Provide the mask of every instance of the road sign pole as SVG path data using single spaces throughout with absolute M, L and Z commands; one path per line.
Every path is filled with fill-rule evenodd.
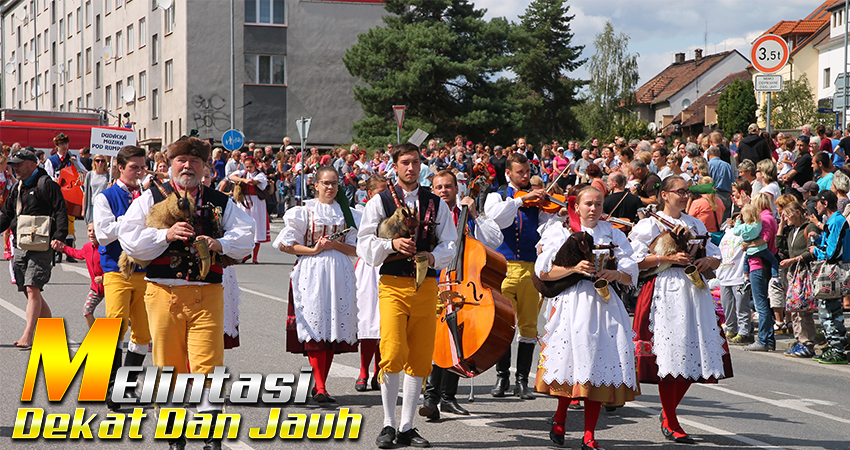
M 767 92 L 767 101 L 766 122 L 766 131 L 771 134 L 771 92 Z

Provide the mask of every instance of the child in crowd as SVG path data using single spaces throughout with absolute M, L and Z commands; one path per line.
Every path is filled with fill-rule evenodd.
M 759 239 L 762 228 L 760 214 L 752 204 L 748 204 L 743 207 L 741 211 L 743 222 L 740 219 L 736 220 L 733 230 L 734 235 L 741 237 L 750 244 Z M 766 242 L 756 246 L 751 245 L 746 250 L 748 260 L 755 257 L 760 257 L 771 266 L 771 278 L 778 278 L 778 262 L 775 256 L 768 250 Z M 749 273 L 748 263 L 745 268 L 745 273 Z
M 365 204 L 367 200 L 368 196 L 366 189 L 366 180 L 358 180 L 358 188 L 355 194 L 355 204 Z
M 89 223 L 87 229 L 87 235 L 91 242 L 85 244 L 81 249 L 76 249 L 72 247 L 63 245 L 61 251 L 68 256 L 81 260 L 85 260 L 86 264 L 91 280 L 90 292 L 87 297 L 84 309 L 84 317 L 90 329 L 94 323 L 95 319 L 93 315 L 95 308 L 100 304 L 104 297 L 103 272 L 100 262 L 100 254 L 98 250 L 99 245 L 94 231 L 94 227 L 93 223 Z
M 544 182 L 541 176 L 537 175 L 535 175 L 530 178 L 530 182 L 531 190 L 534 190 L 545 189 Z
M 733 228 L 729 227 L 725 231 L 719 246 L 722 256 L 722 261 L 716 272 L 720 285 L 721 303 L 725 315 L 726 337 L 731 344 L 748 344 L 753 342 L 753 337 L 751 336 L 750 297 L 745 291 L 744 287 L 747 282 L 745 256 L 742 246 L 743 238 L 734 233 Z

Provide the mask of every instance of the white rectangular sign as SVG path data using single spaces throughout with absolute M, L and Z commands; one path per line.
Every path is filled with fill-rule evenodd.
M 756 92 L 780 92 L 783 88 L 783 79 L 782 75 L 756 75 L 754 86 Z
M 92 127 L 91 134 L 90 146 L 92 154 L 98 154 L 112 157 L 117 156 L 118 151 L 124 146 L 137 144 L 137 136 L 136 132 L 129 130 L 124 131 L 120 130 L 100 128 Z

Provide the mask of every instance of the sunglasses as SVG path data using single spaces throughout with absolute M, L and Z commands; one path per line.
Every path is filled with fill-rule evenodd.
M 103 159 L 94 159 L 93 162 L 98 163 L 104 163 L 107 161 Z

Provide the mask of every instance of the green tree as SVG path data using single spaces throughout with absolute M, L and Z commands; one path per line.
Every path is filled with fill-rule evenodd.
M 778 129 L 794 129 L 806 124 L 812 125 L 820 123 L 827 124 L 834 122 L 834 115 L 818 113 L 815 95 L 805 73 L 796 80 L 788 80 L 784 85 L 782 91 L 773 93 L 771 101 L 771 127 Z M 762 118 L 766 119 L 767 105 L 765 100 L 760 111 Z
M 587 82 L 569 78 L 566 74 L 575 70 L 585 63 L 586 59 L 579 59 L 584 46 L 570 45 L 574 36 L 569 25 L 575 16 L 568 15 L 569 9 L 564 0 L 534 0 L 520 17 L 520 22 L 513 30 L 510 68 L 516 77 L 513 81 L 513 100 L 521 117 L 513 132 L 518 136 L 526 136 L 529 142 L 549 141 L 554 138 L 572 137 L 578 134 L 580 127 L 573 111 L 574 107 L 580 104 L 576 92 Z
M 513 117 L 513 107 L 507 100 L 506 85 L 492 79 L 506 67 L 510 24 L 504 19 L 483 20 L 484 10 L 477 10 L 466 0 L 387 0 L 384 7 L 389 14 L 383 18 L 384 24 L 358 36 L 358 42 L 347 50 L 343 60 L 349 72 L 364 82 L 355 87 L 353 94 L 367 116 L 353 126 L 356 140 L 372 147 L 396 140 L 396 125 L 391 106 L 399 104 L 408 106 L 402 136 L 403 140 L 418 128 L 444 138 L 453 138 L 457 133 L 482 139 L 502 127 Z
M 577 109 L 578 116 L 586 135 L 609 140 L 616 134 L 614 128 L 623 127 L 635 121 L 629 117 L 632 113 L 628 108 L 635 103 L 634 94 L 639 80 L 638 63 L 639 54 L 628 53 L 629 36 L 623 33 L 616 34 L 611 23 L 607 21 L 602 32 L 597 34 L 594 41 L 595 54 L 590 58 L 589 69 L 590 81 L 585 93 L 585 103 Z
M 717 114 L 718 127 L 728 136 L 738 133 L 746 135 L 748 126 L 756 120 L 755 114 L 757 107 L 753 83 L 751 80 L 744 81 L 740 80 L 735 80 L 725 88 L 718 101 Z

